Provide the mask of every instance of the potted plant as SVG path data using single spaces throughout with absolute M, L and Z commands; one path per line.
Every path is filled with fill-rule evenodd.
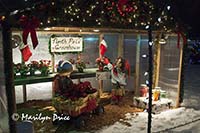
M 68 60 L 74 65 L 75 65 L 75 66 L 79 73 L 80 71 L 82 73 L 86 67 L 86 64 L 89 64 L 89 62 L 85 62 L 79 59 L 76 60 L 78 61 L 76 61 L 72 59 Z
M 39 62 L 35 61 L 30 61 L 32 62 L 27 65 L 29 68 L 30 75 L 33 76 L 35 75 L 35 71 L 37 70 L 39 66 Z
M 26 77 L 27 73 L 29 72 L 28 67 L 25 63 L 18 63 L 16 66 L 19 71 L 20 75 L 22 78 Z
M 39 68 L 38 68 L 41 73 L 42 76 L 45 76 L 49 74 L 49 68 L 51 61 L 49 60 L 40 60 L 39 63 Z
M 16 77 L 17 73 L 21 72 L 20 71 L 20 67 L 21 67 L 19 63 L 18 64 L 14 64 L 13 62 L 13 67 L 14 77 Z
M 100 57 L 96 59 L 96 63 L 98 67 L 99 70 L 97 71 L 102 71 L 100 72 L 104 71 L 105 68 L 104 67 L 108 64 L 109 60 L 107 57 L 104 57 L 100 58 Z

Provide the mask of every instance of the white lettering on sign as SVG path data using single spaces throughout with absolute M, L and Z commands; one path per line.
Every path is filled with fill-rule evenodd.
M 51 52 L 81 52 L 83 49 L 83 38 L 79 37 L 53 37 L 55 38 L 51 38 Z

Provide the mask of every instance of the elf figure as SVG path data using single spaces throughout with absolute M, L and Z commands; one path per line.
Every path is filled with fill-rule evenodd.
M 112 93 L 111 104 L 119 104 L 121 102 L 122 98 L 125 94 L 125 87 L 127 83 L 126 82 L 126 72 L 128 71 L 130 74 L 130 66 L 128 62 L 124 59 L 122 57 L 118 57 L 120 58 L 117 58 L 115 64 L 113 65 L 110 63 L 109 62 L 107 66 L 111 71 L 111 75 L 112 89 Z
M 59 61 L 57 70 L 58 72 L 57 76 L 56 74 L 53 81 L 53 96 L 57 94 L 63 94 L 71 90 L 72 89 L 71 87 L 73 83 L 70 77 L 71 72 L 72 74 L 73 69 L 72 65 L 69 61 L 65 61 L 61 60 L 63 61 Z

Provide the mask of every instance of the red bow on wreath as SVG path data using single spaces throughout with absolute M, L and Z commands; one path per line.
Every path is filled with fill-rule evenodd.
M 38 44 L 38 41 L 36 33 L 35 28 L 39 27 L 39 23 L 40 24 L 38 19 L 34 16 L 29 17 L 24 15 L 22 17 L 21 15 L 20 21 L 21 27 L 22 25 L 23 31 L 22 36 L 24 45 L 27 45 L 27 40 L 29 33 L 30 33 L 33 46 L 34 50 Z
M 131 4 L 130 4 L 128 0 L 119 0 L 118 3 L 118 7 L 117 5 L 118 11 L 120 14 L 120 15 L 124 16 L 125 14 L 125 12 L 129 12 L 134 11 L 134 9 Z

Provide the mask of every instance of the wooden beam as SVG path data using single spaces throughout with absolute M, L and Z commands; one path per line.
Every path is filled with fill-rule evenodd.
M 101 98 L 103 91 L 103 80 L 98 80 L 99 84 L 99 94 Z M 100 34 L 99 37 L 99 45 L 100 47 L 100 42 L 101 42 L 104 36 L 104 34 Z M 100 50 L 99 51 L 99 57 L 101 57 Z
M 178 87 L 177 94 L 176 107 L 177 109 L 180 105 L 180 101 L 179 103 L 180 99 L 180 95 L 181 91 L 180 93 L 181 89 L 181 76 L 182 68 L 183 54 L 183 47 L 181 44 L 180 49 L 180 54 L 179 67 L 178 80 Z
M 136 38 L 137 43 L 136 48 L 136 57 L 135 72 L 135 79 L 134 77 L 135 83 L 135 95 L 138 96 L 139 96 L 139 78 L 140 64 L 140 51 L 141 45 L 140 47 L 141 41 L 141 35 L 139 34 L 137 34 L 137 40 Z
M 119 34 L 118 39 L 118 57 L 124 57 L 124 43 L 123 45 L 124 41 L 124 34 Z
M 157 47 L 156 51 L 157 49 L 156 62 L 156 69 L 155 67 L 156 71 L 156 72 L 154 76 L 155 76 L 155 80 L 154 83 L 155 81 L 154 87 L 157 87 L 158 85 L 160 70 L 160 61 L 161 51 L 161 47 L 159 42 L 156 42 L 157 44 L 156 43 Z
M 51 56 L 52 67 L 52 71 L 54 74 L 55 70 L 55 54 L 53 52 Z

